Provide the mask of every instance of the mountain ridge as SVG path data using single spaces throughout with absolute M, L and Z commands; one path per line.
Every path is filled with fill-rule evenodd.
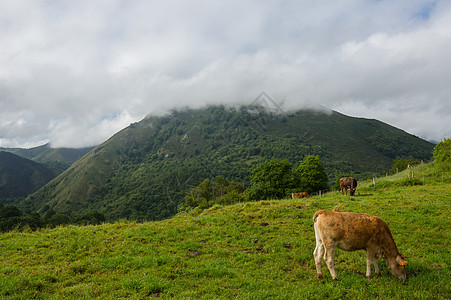
M 56 176 L 52 171 L 52 170 L 39 163 L 33 161 L 5 151 L 0 151 L 0 199 L 4 199 L 20 197 L 24 197 L 36 191 Z
M 0 151 L 8 152 L 13 153 L 20 156 L 40 163 L 57 162 L 61 162 L 69 165 L 94 148 L 95 147 L 73 148 L 68 148 L 64 147 L 60 148 L 53 148 L 50 143 L 48 143 L 43 145 L 35 147 L 29 148 L 8 148 L 0 147 Z
M 418 159 L 428 160 L 431 156 L 433 144 L 377 120 L 349 117 L 336 112 L 328 114 L 304 110 L 282 114 L 269 112 L 257 105 L 253 107 L 232 108 L 221 106 L 212 106 L 195 110 L 174 111 L 169 115 L 161 117 L 150 116 L 122 130 L 75 162 L 72 166 L 40 190 L 21 203 L 24 209 L 44 211 L 51 208 L 57 211 L 71 213 L 94 209 L 104 213 L 108 220 L 127 218 L 142 220 L 154 220 L 166 218 L 175 214 L 187 191 L 205 179 L 221 175 L 249 186 L 251 170 L 260 162 L 273 158 L 287 159 L 292 163 L 298 163 L 305 156 L 310 154 L 319 155 L 331 182 L 341 174 L 352 174 L 359 178 L 385 173 L 391 165 L 394 158 L 411 156 Z

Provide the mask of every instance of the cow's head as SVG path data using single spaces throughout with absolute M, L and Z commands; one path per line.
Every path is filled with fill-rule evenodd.
M 406 258 L 403 254 L 399 253 L 398 254 L 395 259 L 387 260 L 387 265 L 393 275 L 400 279 L 405 280 L 406 278 L 405 266 L 406 266 L 408 262 L 404 259 Z
M 356 189 L 357 188 L 350 188 L 350 196 L 354 196 Z

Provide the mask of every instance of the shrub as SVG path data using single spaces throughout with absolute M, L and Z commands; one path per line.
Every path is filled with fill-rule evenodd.
M 436 171 L 439 172 L 447 172 L 451 171 L 451 139 L 446 139 L 446 137 L 443 141 L 438 143 L 435 147 L 433 153 Z

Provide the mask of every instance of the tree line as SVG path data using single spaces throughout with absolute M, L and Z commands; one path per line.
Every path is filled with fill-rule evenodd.
M 206 179 L 197 186 L 192 188 L 186 193 L 185 200 L 179 207 L 179 211 L 197 207 L 203 209 L 213 206 L 215 204 L 225 205 L 248 201 L 255 201 L 263 199 L 278 199 L 287 198 L 291 193 L 304 192 L 311 194 L 329 190 L 328 177 L 325 170 L 320 161 L 319 156 L 307 155 L 296 167 L 287 160 L 275 158 L 271 160 L 262 162 L 252 170 L 251 181 L 251 186 L 245 189 L 243 184 L 227 180 L 222 175 L 213 180 Z
M 251 182 L 251 186 L 245 189 L 242 183 L 230 181 L 221 176 L 213 180 L 206 179 L 197 186 L 190 189 L 186 194 L 184 202 L 179 205 L 179 211 L 183 211 L 197 207 L 201 209 L 208 208 L 216 204 L 225 205 L 248 201 L 253 201 L 265 199 L 278 199 L 287 198 L 291 193 L 304 192 L 311 194 L 316 194 L 321 191 L 338 190 L 339 186 L 339 179 L 342 177 L 352 176 L 352 174 L 342 174 L 337 177 L 333 186 L 329 186 L 328 181 L 328 177 L 318 155 L 307 155 L 296 167 L 284 158 L 284 160 L 275 158 L 271 160 L 262 162 L 252 170 Z M 434 149 L 433 155 L 434 161 L 434 173 L 439 174 L 451 173 L 451 139 L 445 139 L 438 143 Z M 419 164 L 420 161 L 411 157 L 403 158 L 394 159 L 390 172 L 392 174 L 402 171 L 411 166 Z
M 14 205 L 11 204 L 7 205 L 0 204 L 0 231 L 4 232 L 16 229 L 21 230 L 28 228 L 32 230 L 36 230 L 40 228 L 53 228 L 57 226 L 70 224 L 81 225 L 97 225 L 106 221 L 104 215 L 96 211 L 92 211 L 82 215 L 74 216 L 69 216 L 65 214 L 58 213 L 52 209 L 47 210 L 45 214 L 41 215 L 36 212 L 29 214 L 24 213 Z

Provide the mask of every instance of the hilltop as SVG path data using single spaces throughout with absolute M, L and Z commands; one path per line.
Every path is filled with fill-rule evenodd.
M 375 187 L 372 181 L 360 182 L 355 197 L 344 197 L 336 191 L 306 199 L 264 201 L 241 203 L 230 206 L 215 206 L 207 210 L 195 210 L 161 221 L 138 223 L 123 220 L 112 224 L 85 227 L 71 226 L 40 230 L 36 232 L 13 232 L 0 234 L 0 297 L 22 298 L 75 299 L 83 298 L 104 299 L 112 298 L 211 299 L 245 298 L 250 299 L 316 299 L 325 298 L 394 299 L 449 299 L 451 295 L 450 284 L 451 273 L 449 267 L 451 182 L 431 176 L 427 165 L 420 165 L 413 170 L 420 181 L 407 182 L 407 171 L 391 177 L 377 178 Z M 400 252 L 408 256 L 407 281 L 400 281 L 392 276 L 384 263 L 380 263 L 381 277 L 368 280 L 363 276 L 366 266 L 364 251 L 352 252 L 337 251 L 336 268 L 340 281 L 333 282 L 323 263 L 325 278 L 321 281 L 317 280 L 312 252 L 315 246 L 312 216 L 317 209 L 330 209 L 343 202 L 343 210 L 378 215 L 388 223 Z
M 234 108 L 219 106 L 194 110 L 174 111 L 169 115 L 161 117 L 148 117 L 137 123 L 132 124 L 76 161 L 70 168 L 20 204 L 23 210 L 44 212 L 50 208 L 56 211 L 71 214 L 82 214 L 91 210 L 99 211 L 110 221 L 126 218 L 138 220 L 157 220 L 173 216 L 188 190 L 205 179 L 220 176 L 248 185 L 252 169 L 262 161 L 274 158 L 286 159 L 296 164 L 309 154 L 319 155 L 329 177 L 331 183 L 341 174 L 352 174 L 359 179 L 384 173 L 388 170 L 395 158 L 412 157 L 426 161 L 431 157 L 433 144 L 376 120 L 349 117 L 335 112 L 324 113 L 313 111 L 302 111 L 282 113 L 267 110 L 259 106 Z
M 63 172 L 74 162 L 90 151 L 94 147 L 89 147 L 77 149 L 73 148 L 52 148 L 49 144 L 45 144 L 37 147 L 29 148 L 5 148 L 1 147 L 0 151 L 9 152 L 38 163 L 42 164 L 51 169 L 55 176 Z
M 25 158 L 41 163 L 56 162 L 60 162 L 65 163 L 70 165 L 71 164 L 78 159 L 88 152 L 93 149 L 93 147 L 79 148 L 55 148 L 51 147 L 51 145 L 47 143 L 47 144 L 36 147 L 30 148 L 0 148 L 0 151 L 10 152 Z

